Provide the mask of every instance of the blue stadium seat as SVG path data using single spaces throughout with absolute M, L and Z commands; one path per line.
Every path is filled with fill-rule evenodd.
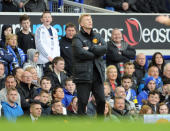
M 115 11 L 114 7 L 105 7 L 105 9 L 112 10 L 110 11 Z

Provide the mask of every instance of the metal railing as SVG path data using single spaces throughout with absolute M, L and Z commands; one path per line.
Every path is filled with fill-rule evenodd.
M 118 13 L 113 11 L 112 11 L 97 7 L 96 7 L 89 5 L 79 3 L 70 1 L 68 0 L 50 0 L 49 3 L 49 5 L 50 11 L 54 12 L 69 13 Z

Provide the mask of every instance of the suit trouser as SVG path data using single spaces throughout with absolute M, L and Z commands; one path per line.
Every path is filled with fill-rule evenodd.
M 86 113 L 86 106 L 87 106 L 90 93 L 92 91 L 93 96 L 94 95 L 96 102 L 96 111 L 98 115 L 103 115 L 104 113 L 105 105 L 104 88 L 103 84 L 102 84 L 97 75 L 93 75 L 93 82 L 91 83 L 76 83 L 77 90 L 78 104 L 78 114 L 83 115 L 87 114 Z

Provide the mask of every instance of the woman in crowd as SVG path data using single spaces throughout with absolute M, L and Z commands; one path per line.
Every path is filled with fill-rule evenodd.
M 169 110 L 167 105 L 166 104 L 162 102 L 162 103 L 159 104 L 158 109 L 158 114 L 169 114 Z

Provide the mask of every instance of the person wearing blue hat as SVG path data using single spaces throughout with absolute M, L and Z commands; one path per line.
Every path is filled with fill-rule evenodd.
M 145 81 L 145 88 L 144 86 L 142 93 L 141 91 L 137 97 L 138 103 L 141 107 L 143 105 L 142 100 L 147 100 L 149 92 L 154 91 L 156 88 L 156 79 L 155 78 L 151 76 L 152 77 L 148 77 Z

